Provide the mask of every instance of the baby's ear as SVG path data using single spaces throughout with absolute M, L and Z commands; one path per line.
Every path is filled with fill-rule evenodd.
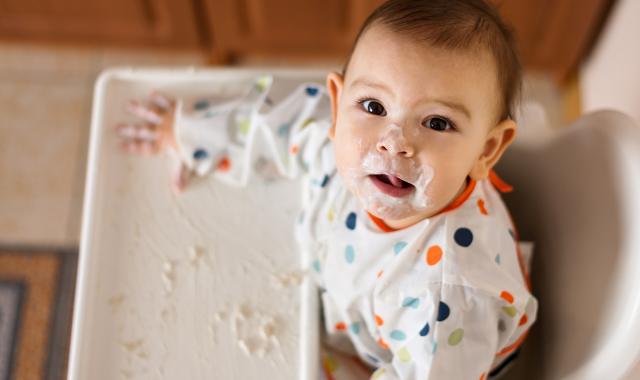
M 485 141 L 484 150 L 472 168 L 470 175 L 474 180 L 481 180 L 487 178 L 491 170 L 501 157 L 506 149 L 513 141 L 515 137 L 517 125 L 512 119 L 507 119 L 502 121 L 490 130 Z
M 344 80 L 343 76 L 335 72 L 330 72 L 327 77 L 326 81 L 326 85 L 329 95 L 331 103 L 332 115 L 332 125 L 329 131 L 329 136 L 332 141 L 335 135 L 335 131 L 337 120 L 339 100 L 341 95 Z

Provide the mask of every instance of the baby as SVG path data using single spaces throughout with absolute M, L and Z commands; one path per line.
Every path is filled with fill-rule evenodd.
M 209 99 L 190 103 L 154 94 L 149 104 L 132 104 L 133 112 L 148 122 L 143 125 L 120 125 L 126 150 L 136 152 L 174 151 L 180 163 L 172 178 L 175 189 L 184 190 L 190 176 L 210 173 L 229 183 L 246 185 L 248 173 L 270 167 L 251 155 L 258 133 L 265 137 L 273 171 L 293 178 L 302 170 L 308 177 L 303 210 L 295 230 L 302 251 L 312 257 L 311 270 L 320 289 L 326 345 L 337 351 L 357 355 L 362 364 L 354 366 L 333 353 L 323 360 L 324 376 L 330 379 L 357 378 L 462 380 L 495 379 L 515 357 L 537 315 L 537 301 L 531 292 L 526 266 L 519 249 L 516 231 L 499 193 L 511 189 L 491 170 L 515 137 L 516 125 L 512 117 L 521 82 L 521 71 L 511 35 L 494 9 L 483 0 L 391 0 L 379 7 L 365 22 L 342 73 L 329 73 L 325 88 L 315 84 L 300 85 L 276 76 L 260 77 L 243 96 L 231 100 Z

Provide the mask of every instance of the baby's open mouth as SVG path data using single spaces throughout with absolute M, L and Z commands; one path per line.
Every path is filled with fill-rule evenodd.
M 374 176 L 376 177 L 376 178 L 385 183 L 393 186 L 399 188 L 411 187 L 412 186 L 410 183 L 406 182 L 399 178 L 391 175 L 383 174 L 379 174 Z
M 373 174 L 368 176 L 370 179 L 377 188 L 384 193 L 396 197 L 402 197 L 407 195 L 413 191 L 414 187 L 412 184 L 392 175 L 384 174 Z

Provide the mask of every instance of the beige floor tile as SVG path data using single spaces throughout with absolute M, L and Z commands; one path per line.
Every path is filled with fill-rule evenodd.
M 93 70 L 96 60 L 95 50 L 86 48 L 82 49 L 70 47 L 27 44 L 7 43 L 0 43 L 0 73 L 15 73 L 54 72 L 59 74 L 68 73 L 78 74 L 79 73 L 87 73 Z
M 81 130 L 88 127 L 88 114 L 91 95 L 86 83 L 75 83 L 58 78 L 49 82 L 36 80 L 30 81 L 0 82 L 0 101 L 3 117 L 0 123 L 0 188 L 0 241 L 15 243 L 46 244 L 76 244 L 68 239 L 68 228 L 70 217 L 70 206 L 73 201 L 73 188 L 77 174 Z

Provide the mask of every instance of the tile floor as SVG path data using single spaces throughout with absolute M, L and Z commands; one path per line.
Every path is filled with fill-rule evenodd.
M 207 58 L 199 52 L 183 53 L 35 46 L 0 44 L 0 136 L 0 242 L 7 244 L 26 244 L 56 246 L 74 246 L 78 244 L 85 173 L 93 83 L 100 71 L 108 67 L 127 65 L 158 66 L 188 66 L 205 64 Z M 545 76 L 528 74 L 524 90 L 526 99 L 536 99 L 546 110 L 551 125 L 560 125 L 562 118 L 562 101 L 558 90 Z

